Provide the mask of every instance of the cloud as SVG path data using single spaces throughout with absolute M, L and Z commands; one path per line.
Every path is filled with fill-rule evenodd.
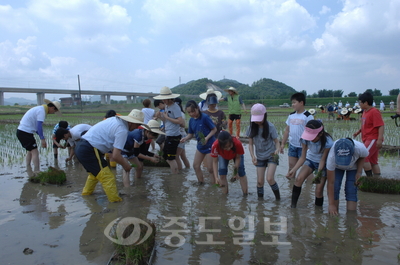
M 320 11 L 319 12 L 320 15 L 324 15 L 330 12 L 332 10 L 330 8 L 324 5 Z

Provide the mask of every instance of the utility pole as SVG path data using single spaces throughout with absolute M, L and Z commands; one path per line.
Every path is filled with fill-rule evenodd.
M 83 113 L 82 99 L 81 94 L 81 93 L 80 78 L 78 74 L 78 82 L 79 92 L 79 96 L 81 108 L 81 112 Z

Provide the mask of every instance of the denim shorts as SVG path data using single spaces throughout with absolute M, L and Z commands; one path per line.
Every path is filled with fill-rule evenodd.
M 302 153 L 302 147 L 295 147 L 289 144 L 288 155 L 288 156 L 293 157 L 300 158 Z
M 279 165 L 279 159 L 276 163 L 272 157 L 268 158 L 270 159 L 263 160 L 257 159 L 257 162 L 256 167 L 267 167 L 269 163 L 273 163 L 274 164 Z
M 227 175 L 228 170 L 229 160 L 227 160 L 220 156 L 218 156 L 218 167 L 219 175 Z M 238 173 L 239 177 L 242 177 L 246 175 L 245 171 L 244 162 L 244 157 L 245 156 L 241 155 L 241 159 L 240 164 L 238 169 Z
M 357 194 L 357 187 L 354 185 L 355 181 L 356 175 L 357 170 L 345 170 L 335 169 L 335 173 L 334 194 L 334 200 L 339 200 L 339 196 L 342 182 L 344 175 L 345 171 L 346 172 L 345 193 L 346 201 L 352 201 L 356 202 L 358 201 Z
M 317 170 L 318 170 L 319 166 L 319 163 L 312 161 L 308 159 L 307 158 L 303 165 L 306 165 L 312 169 L 312 171 Z M 322 177 L 326 177 L 326 168 L 323 169 Z

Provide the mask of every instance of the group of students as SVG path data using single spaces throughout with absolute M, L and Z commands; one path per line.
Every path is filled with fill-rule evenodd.
M 248 195 L 248 186 L 244 163 L 244 148 L 238 137 L 232 136 L 232 132 L 222 130 L 225 114 L 217 108 L 218 92 L 209 90 L 205 94 L 207 109 L 202 111 L 202 104 L 198 104 L 193 100 L 189 100 L 183 109 L 178 94 L 173 94 L 168 87 L 163 87 L 159 95 L 155 97 L 155 106 L 159 108 L 158 112 L 145 110 L 146 106 L 150 110 L 148 102 L 144 103 L 145 108 L 141 110 L 133 109 L 129 115 L 110 117 L 92 126 L 81 124 L 70 128 L 58 128 L 55 132 L 56 140 L 65 139 L 71 145 L 78 160 L 89 173 L 82 195 L 91 195 L 97 183 L 101 183 L 110 202 L 115 202 L 123 200 L 119 197 L 114 176 L 103 155 L 111 151 L 114 160 L 123 167 L 123 182 L 126 187 L 130 185 L 129 172 L 135 166 L 136 177 L 141 177 L 144 159 L 159 162 L 160 156 L 149 151 L 149 147 L 155 139 L 162 148 L 162 156 L 168 163 L 173 174 L 178 173 L 182 166 L 179 158 L 186 142 L 195 137 L 197 142 L 193 165 L 199 184 L 205 183 L 201 166 L 204 161 L 212 182 L 219 185 L 224 193 L 228 193 L 228 182 L 227 177 L 229 161 L 233 160 L 234 176 L 232 181 L 239 179 L 243 194 Z M 249 152 L 257 173 L 257 194 L 261 199 L 264 195 L 264 182 L 266 178 L 277 200 L 280 200 L 280 191 L 274 176 L 279 162 L 279 153 L 283 154 L 285 145 L 289 142 L 288 155 L 289 170 L 286 176 L 289 179 L 295 178 L 292 194 L 291 207 L 296 208 L 303 182 L 315 171 L 322 177 L 315 191 L 315 205 L 322 206 L 324 186 L 328 182 L 329 213 L 337 214 L 339 194 L 342 180 L 346 171 L 345 191 L 348 210 L 355 210 L 357 199 L 357 182 L 364 168 L 367 176 L 380 175 L 380 169 L 378 163 L 378 152 L 382 145 L 384 124 L 379 111 L 372 107 L 373 96 L 367 92 L 359 96 L 360 106 L 364 111 L 361 129 L 352 136 L 356 136 L 361 133 L 364 144 L 349 138 L 345 138 L 334 141 L 324 127 L 321 121 L 317 120 L 304 108 L 305 96 L 301 93 L 295 93 L 291 98 L 294 111 L 288 116 L 281 144 L 275 126 L 268 121 L 266 107 L 261 104 L 254 104 L 251 109 L 251 123 L 245 134 L 249 139 Z M 29 154 L 35 148 L 21 140 L 21 130 L 30 111 L 25 114 L 16 134 L 28 152 L 26 164 L 30 165 Z M 49 113 L 55 113 L 60 107 L 59 102 L 52 102 L 45 110 Z M 187 134 L 185 128 L 186 124 L 184 110 L 190 117 Z M 31 130 L 32 138 L 35 131 Z M 188 167 L 188 161 L 183 162 Z

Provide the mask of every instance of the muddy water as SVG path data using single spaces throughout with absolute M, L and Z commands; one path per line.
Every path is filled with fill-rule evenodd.
M 256 192 L 256 174 L 248 156 L 244 157 L 249 183 L 249 195 L 243 198 L 239 182 L 229 183 L 230 195 L 223 195 L 218 187 L 208 183 L 198 187 L 193 169 L 184 170 L 176 176 L 171 176 L 168 168 L 146 168 L 142 179 L 135 179 L 132 173 L 132 187 L 124 188 L 121 181 L 122 169 L 118 167 L 116 171 L 119 189 L 124 195 L 124 202 L 109 204 L 99 184 L 94 195 L 82 197 L 80 194 L 87 175 L 78 162 L 65 164 L 66 152 L 62 149 L 59 162 L 55 164 L 50 151 L 41 153 L 42 170 L 55 165 L 67 172 L 68 184 L 61 186 L 43 186 L 27 182 L 28 173 L 24 165 L 23 158 L 16 156 L 4 159 L 0 167 L 0 198 L 1 264 L 107 264 L 113 251 L 113 243 L 102 233 L 107 225 L 117 218 L 134 217 L 154 222 L 157 228 L 157 250 L 153 264 L 375 264 L 397 264 L 400 251 L 400 196 L 375 194 L 359 192 L 359 206 L 356 214 L 346 214 L 343 191 L 340 198 L 340 217 L 329 217 L 327 213 L 327 197 L 322 208 L 314 207 L 314 188 L 310 181 L 304 185 L 297 209 L 290 209 L 291 183 L 284 178 L 287 168 L 287 155 L 281 155 L 276 177 L 281 190 L 282 201 L 276 202 L 270 189 L 266 184 L 264 200 L 258 200 Z M 399 157 L 381 158 L 383 175 L 399 177 Z M 196 143 L 190 142 L 187 146 L 188 158 L 192 161 Z M 25 247 L 35 251 L 28 255 L 23 254 Z M 175 236 L 169 241 L 169 236 L 174 232 L 182 236 Z M 169 225 L 172 219 L 181 223 Z

